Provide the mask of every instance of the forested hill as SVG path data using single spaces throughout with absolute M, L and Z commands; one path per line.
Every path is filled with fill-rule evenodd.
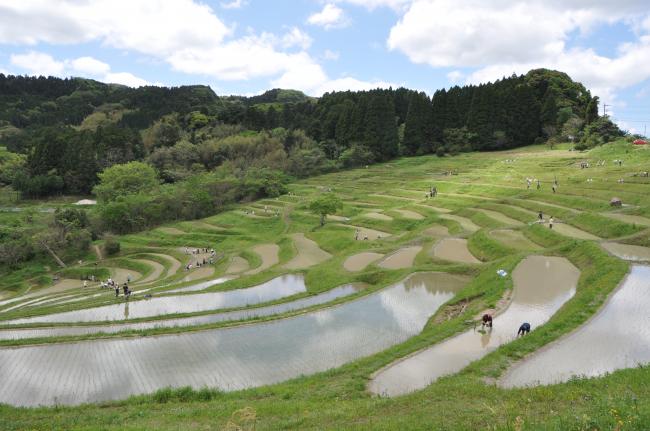
M 11 184 L 27 197 L 57 193 L 89 193 L 98 181 L 98 173 L 110 166 L 136 160 L 146 161 L 157 169 L 165 183 L 185 179 L 192 172 L 210 171 L 225 164 L 243 169 L 250 166 L 266 167 L 296 176 L 303 176 L 338 168 L 366 164 L 399 156 L 435 153 L 441 156 L 462 151 L 510 148 L 563 137 L 580 137 L 598 117 L 598 100 L 582 85 L 561 72 L 539 69 L 484 85 L 457 86 L 436 92 L 431 99 L 425 94 L 403 88 L 357 92 L 328 93 L 317 100 L 294 90 L 275 89 L 254 97 L 218 96 L 207 86 L 188 86 L 172 88 L 150 87 L 132 88 L 77 78 L 68 79 L 0 75 L 0 148 L 0 183 Z

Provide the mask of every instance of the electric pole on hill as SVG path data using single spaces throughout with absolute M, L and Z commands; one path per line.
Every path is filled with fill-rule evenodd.
M 609 106 L 611 106 L 605 103 L 603 105 L 603 116 L 606 116 L 607 114 L 607 107 Z

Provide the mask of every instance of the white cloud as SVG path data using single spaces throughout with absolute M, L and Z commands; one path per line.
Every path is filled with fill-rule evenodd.
M 34 45 L 41 42 L 52 44 L 64 44 L 79 43 L 97 40 L 109 46 L 121 49 L 131 50 L 154 56 L 164 56 L 188 46 L 207 48 L 221 41 L 230 33 L 230 29 L 216 17 L 209 6 L 189 0 L 177 0 L 173 1 L 155 0 L 122 1 L 106 0 L 83 1 L 75 0 L 62 0 L 54 2 L 47 0 L 0 0 L 0 43 Z
M 366 9 L 373 10 L 380 7 L 388 7 L 394 10 L 399 11 L 403 10 L 406 6 L 410 4 L 414 0 L 337 0 L 337 2 L 344 3 L 342 2 L 348 3 L 359 6 L 365 7 Z
M 650 58 L 650 16 L 646 0 L 622 0 L 615 2 L 603 0 L 525 0 L 514 2 L 506 0 L 414 0 L 391 30 L 387 43 L 389 49 L 402 52 L 414 63 L 427 64 L 433 67 L 468 67 L 477 69 L 467 77 L 467 82 L 473 83 L 490 81 L 517 73 L 524 73 L 533 68 L 544 67 L 565 71 L 575 79 L 583 82 L 597 94 L 614 101 L 616 90 L 636 84 L 650 77 L 650 69 L 644 59 Z M 637 41 L 620 46 L 616 55 L 608 57 L 586 48 L 567 48 L 567 42 L 576 32 L 587 34 L 601 24 L 613 24 L 621 22 L 637 31 Z M 451 82 L 462 78 L 454 71 L 447 75 Z
M 24 70 L 31 75 L 57 76 L 62 74 L 65 68 L 65 64 L 56 60 L 48 54 L 34 51 L 31 51 L 25 54 L 12 54 L 10 57 L 10 63 L 14 66 Z
M 224 2 L 220 3 L 220 6 L 225 9 L 238 9 L 248 4 L 248 2 L 244 0 L 234 0 L 230 2 Z
M 108 64 L 98 60 L 91 57 L 85 56 L 87 57 L 81 57 L 71 61 L 70 65 L 73 70 L 86 75 L 96 76 L 105 75 L 110 72 L 110 67 Z
M 461 71 L 455 70 L 450 72 L 446 75 L 448 79 L 451 83 L 456 83 L 460 81 L 464 76 L 464 75 Z
M 340 57 L 340 53 L 337 51 L 333 51 L 329 49 L 324 50 L 323 59 L 335 61 L 339 59 Z
M 397 84 L 380 80 L 368 81 L 364 81 L 349 77 L 345 77 L 337 79 L 329 80 L 324 82 L 316 89 L 315 93 L 321 95 L 327 92 L 352 90 L 350 91 L 357 91 L 370 90 L 378 88 L 387 88 L 391 87 L 396 88 L 400 86 Z
M 59 61 L 54 58 L 50 55 L 42 52 L 30 51 L 25 54 L 12 54 L 10 57 L 11 64 L 29 75 L 57 76 L 61 77 L 76 76 L 88 77 L 109 83 L 115 83 L 135 87 L 150 85 L 147 81 L 132 74 L 127 72 L 112 72 L 109 65 L 92 57 L 80 57 L 75 59 Z
M 137 87 L 149 85 L 151 84 L 149 82 L 132 74 L 128 72 L 120 72 L 116 73 L 107 73 L 102 80 L 103 81 L 109 83 L 113 83 L 125 85 L 131 87 Z
M 307 50 L 311 46 L 313 39 L 307 34 L 296 27 L 294 27 L 282 37 L 282 46 L 285 48 L 298 47 L 303 50 Z
M 349 21 L 341 8 L 332 3 L 327 3 L 320 12 L 315 13 L 308 17 L 307 22 L 312 25 L 322 26 L 326 29 L 337 28 L 343 27 L 349 24 Z

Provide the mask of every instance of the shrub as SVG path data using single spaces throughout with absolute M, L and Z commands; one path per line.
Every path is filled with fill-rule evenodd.
M 120 252 L 121 246 L 119 242 L 111 235 L 110 235 L 105 236 L 104 250 L 106 254 L 110 256 L 116 254 Z

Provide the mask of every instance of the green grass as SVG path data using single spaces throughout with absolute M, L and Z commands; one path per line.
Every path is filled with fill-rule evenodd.
M 156 230 L 120 237 L 122 249 L 120 256 L 102 261 L 98 268 L 75 265 L 64 271 L 75 278 L 116 266 L 149 275 L 151 268 L 132 259 L 150 259 L 169 269 L 169 262 L 151 253 L 170 254 L 185 264 L 189 259 L 177 248 L 210 246 L 227 257 L 215 265 L 217 277 L 224 271 L 229 257 L 237 255 L 248 260 L 252 270 L 263 262 L 252 250 L 256 244 L 278 244 L 280 264 L 255 275 L 247 275 L 210 289 L 214 291 L 236 289 L 256 285 L 288 272 L 281 267 L 297 253 L 289 234 L 302 232 L 333 258 L 303 271 L 309 292 L 279 302 L 321 292 L 347 283 L 366 282 L 367 290 L 333 302 L 338 304 L 372 293 L 416 271 L 444 271 L 471 276 L 473 280 L 429 320 L 421 334 L 381 352 L 328 371 L 261 388 L 226 393 L 206 388 L 169 388 L 125 400 L 85 406 L 26 409 L 0 406 L 0 429 L 225 429 L 229 420 L 244 426 L 234 413 L 246 407 L 256 415 L 255 430 L 300 429 L 306 430 L 337 429 L 432 429 L 567 430 L 618 429 L 645 430 L 650 422 L 650 368 L 644 367 L 619 371 L 598 379 L 578 380 L 547 387 L 509 390 L 501 389 L 492 384 L 510 365 L 578 327 L 596 313 L 627 272 L 628 264 L 605 253 L 596 242 L 573 239 L 533 223 L 537 210 L 607 240 L 650 246 L 650 230 L 603 216 L 613 195 L 634 206 L 628 213 L 650 216 L 650 200 L 644 180 L 631 175 L 650 164 L 650 152 L 621 142 L 584 153 L 569 152 L 564 145 L 552 151 L 540 146 L 494 153 L 465 154 L 442 158 L 431 156 L 398 159 L 388 163 L 306 179 L 288 186 L 295 195 L 246 205 L 280 207 L 284 217 L 250 218 L 230 210 L 202 221 L 224 228 L 223 232 L 185 222 L 175 225 L 187 233 L 173 236 Z M 385 365 L 467 329 L 475 316 L 487 307 L 494 307 L 513 284 L 510 277 L 500 278 L 495 271 L 504 268 L 509 274 L 528 252 L 511 249 L 489 235 L 490 230 L 505 227 L 478 208 L 496 211 L 525 224 L 517 229 L 543 248 L 533 253 L 566 257 L 582 271 L 576 294 L 544 325 L 528 336 L 504 345 L 455 375 L 445 377 L 421 391 L 392 399 L 372 397 L 365 391 L 370 376 Z M 435 240 L 421 233 L 434 224 L 446 226 L 452 235 L 464 234 L 457 222 L 440 218 L 434 207 L 447 209 L 482 228 L 467 237 L 470 252 L 485 263 L 481 265 L 463 265 L 435 261 L 427 254 Z M 308 212 L 307 205 L 323 186 L 331 187 L 346 202 L 339 214 L 352 219 L 347 223 L 391 233 L 391 237 L 373 241 L 354 241 L 353 230 L 333 221 L 318 227 L 318 217 Z M 347 257 L 367 250 L 386 254 L 413 243 L 423 247 L 412 268 L 390 271 L 371 265 L 359 273 L 349 273 L 341 267 Z M 225 322 L 197 327 L 167 328 L 112 334 L 0 342 L 4 346 L 72 342 L 95 338 L 151 336 L 263 322 L 320 309 L 326 305 L 243 322 Z M 4 272 L 0 287 L 11 294 L 48 285 L 55 268 L 46 258 L 26 267 Z M 73 304 L 17 309 L 0 317 L 4 319 L 102 305 L 114 300 L 105 298 L 88 299 Z M 193 283 L 180 281 L 185 274 L 181 268 L 177 275 L 152 282 L 153 293 Z M 579 160 L 617 159 L 625 160 L 622 168 L 609 163 L 606 167 L 581 170 L 574 165 Z M 405 208 L 421 213 L 425 220 L 406 220 L 390 210 Z M 374 208 L 396 217 L 391 222 L 362 216 Z M 525 177 L 540 178 L 543 190 L 526 190 Z M 0 220 L 24 226 L 20 215 L 0 213 Z M 425 200 L 423 192 L 436 184 L 440 196 Z M 558 193 L 552 193 L 549 186 L 556 176 L 560 182 Z M 40 206 L 67 204 L 65 200 L 60 203 L 33 203 Z M 448 170 L 458 170 L 458 175 L 443 175 Z

